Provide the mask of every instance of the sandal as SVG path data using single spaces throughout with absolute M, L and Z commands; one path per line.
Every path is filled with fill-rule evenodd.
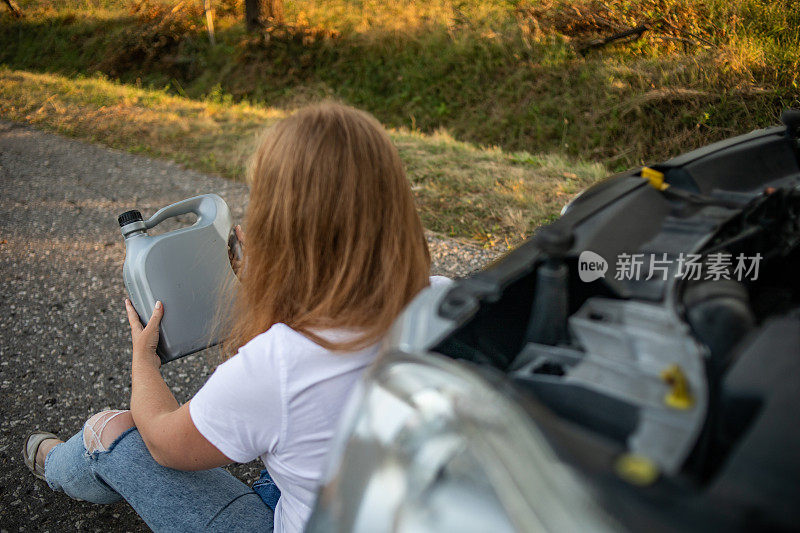
M 59 439 L 56 435 L 48 432 L 34 431 L 29 434 L 24 443 L 22 451 L 24 463 L 37 479 L 45 480 L 44 471 L 44 466 L 36 463 L 36 457 L 39 447 L 43 441 L 50 439 Z

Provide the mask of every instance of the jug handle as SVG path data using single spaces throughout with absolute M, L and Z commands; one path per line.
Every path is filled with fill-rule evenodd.
M 190 198 L 160 209 L 145 222 L 145 228 L 150 229 L 169 218 L 189 213 L 193 213 L 197 215 L 198 219 L 196 223 L 199 225 L 205 222 L 206 215 L 209 215 L 212 220 L 216 214 L 216 206 L 217 200 L 222 201 L 217 195 L 211 194 L 207 194 Z

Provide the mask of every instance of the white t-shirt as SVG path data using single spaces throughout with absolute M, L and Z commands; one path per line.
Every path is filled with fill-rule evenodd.
M 279 323 L 250 341 L 233 357 L 219 366 L 190 402 L 190 415 L 198 431 L 227 457 L 243 464 L 260 456 L 281 493 L 275 514 L 275 532 L 301 532 L 310 515 L 331 439 L 336 429 L 340 413 L 356 381 L 377 354 L 378 346 L 374 345 L 358 352 L 344 354 L 329 351 L 284 324 Z M 321 334 L 331 341 L 346 339 L 347 332 L 328 331 Z M 430 283 L 450 282 L 447 278 L 433 276 Z

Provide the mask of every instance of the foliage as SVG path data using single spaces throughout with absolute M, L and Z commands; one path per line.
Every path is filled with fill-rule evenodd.
M 403 147 L 429 227 L 454 235 L 514 241 L 554 214 L 558 203 L 588 182 L 582 173 L 557 165 L 547 179 L 540 178 L 545 159 L 578 166 L 577 161 L 594 160 L 613 170 L 662 159 L 715 140 L 776 123 L 782 107 L 800 107 L 797 75 L 800 70 L 800 2 L 789 0 L 477 0 L 286 0 L 285 23 L 269 25 L 255 35 L 244 32 L 242 0 L 215 0 L 217 46 L 209 44 L 199 1 L 187 0 L 19 0 L 27 17 L 19 22 L 0 12 L 0 63 L 10 69 L 54 74 L 60 82 L 47 84 L 54 103 L 74 91 L 86 92 L 86 79 L 107 78 L 160 97 L 180 96 L 181 108 L 194 104 L 210 108 L 289 110 L 320 98 L 335 98 L 371 111 L 386 125 L 397 128 L 396 141 L 425 133 L 425 143 L 411 142 Z M 191 145 L 169 141 L 166 155 L 228 175 L 237 174 L 221 150 L 213 152 L 214 164 L 199 156 Z M 35 105 L 0 101 L 2 113 L 50 124 L 52 105 L 37 113 L 18 111 Z M 647 26 L 642 36 L 587 49 L 587 45 L 636 26 Z M 154 136 L 147 149 L 158 152 L 172 124 L 147 126 Z M 114 144 L 130 148 L 141 144 L 134 135 L 109 132 Z M 178 122 L 214 137 L 203 121 Z M 84 129 L 58 124 L 78 136 L 98 136 Z M 32 80 L 6 83 L 5 99 L 14 83 L 30 88 Z M 131 117 L 110 102 L 101 114 L 117 108 L 126 121 Z M 204 146 L 201 135 L 193 132 L 185 138 Z M 153 121 L 174 115 L 160 112 L 148 115 Z M 104 98 L 119 92 L 103 89 Z
M 188 97 L 256 101 L 289 108 L 321 97 L 336 97 L 371 111 L 386 124 L 431 132 L 444 128 L 459 138 L 512 150 L 555 151 L 600 160 L 616 168 L 662 158 L 737 133 L 775 123 L 782 107 L 800 105 L 797 78 L 800 65 L 800 4 L 789 0 L 500 0 L 414 2 L 407 0 L 287 0 L 285 23 L 269 26 L 253 36 L 243 31 L 241 0 L 216 1 L 218 46 L 208 44 L 199 2 L 155 0 L 84 0 L 81 16 L 64 0 L 28 0 L 23 7 L 30 15 L 27 21 L 4 20 L 12 31 L 0 33 L 0 61 L 13 68 L 63 73 L 67 75 L 102 73 L 121 81 L 170 90 Z M 638 25 L 648 26 L 642 37 L 590 50 L 585 56 L 578 52 L 588 43 Z
M 98 64 L 99 70 L 115 77 L 124 76 L 127 72 L 138 71 L 157 70 L 171 76 L 188 79 L 197 75 L 197 56 L 200 51 L 193 41 L 198 40 L 203 33 L 204 15 L 202 7 L 196 3 L 179 2 L 174 8 L 164 4 L 143 2 L 131 8 L 130 12 L 134 19 L 115 36 L 115 46 L 110 48 Z

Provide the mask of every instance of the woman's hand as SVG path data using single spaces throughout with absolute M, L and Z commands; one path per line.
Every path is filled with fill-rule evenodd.
M 228 246 L 228 254 L 232 269 L 237 276 L 240 276 L 243 260 L 243 251 L 245 239 L 244 233 L 240 225 L 236 225 L 233 233 L 229 239 Z
M 125 303 L 130 326 L 133 348 L 133 359 L 131 371 L 131 412 L 134 422 L 152 457 L 163 466 L 184 470 L 205 470 L 233 462 L 209 442 L 195 427 L 189 411 L 189 403 L 180 406 L 164 381 L 159 371 L 161 362 L 156 352 L 159 336 L 159 325 L 164 313 L 163 304 L 157 301 L 151 318 L 146 327 L 142 327 L 138 316 L 131 302 L 126 298 Z
M 126 298 L 125 302 L 127 314 L 130 323 L 133 348 L 133 365 L 142 364 L 154 367 L 159 370 L 161 363 L 160 359 L 156 354 L 156 350 L 159 338 L 159 325 L 164 313 L 163 305 L 159 300 L 156 304 L 152 315 L 146 327 L 142 327 L 140 320 L 130 300 Z

